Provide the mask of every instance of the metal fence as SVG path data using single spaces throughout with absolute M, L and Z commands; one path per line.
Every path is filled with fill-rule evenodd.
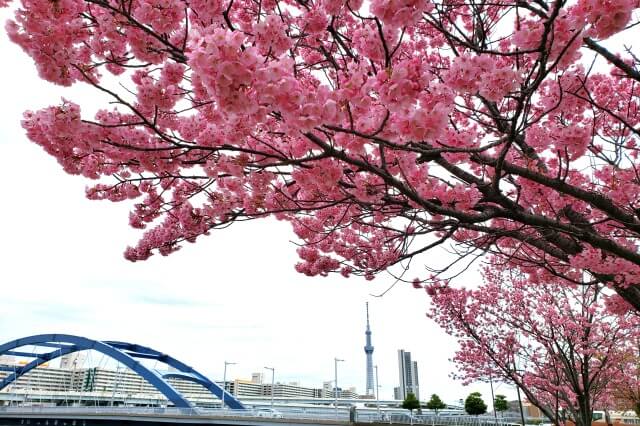
M 192 408 L 116 406 L 89 406 L 8 405 L 0 407 L 0 414 L 23 415 L 33 415 L 57 417 L 72 416 L 139 416 L 179 418 L 184 417 L 195 417 L 212 419 L 221 418 L 238 419 L 247 418 L 258 419 L 273 423 L 281 419 L 292 421 L 298 420 L 347 423 L 351 422 L 375 424 L 386 424 L 432 426 L 522 426 L 521 418 L 512 416 L 496 418 L 490 415 L 470 416 L 465 414 L 443 413 L 412 414 L 387 408 L 378 410 L 374 408 L 337 407 L 325 406 L 307 407 L 276 405 L 272 408 L 268 406 L 251 407 L 244 410 L 196 407 Z M 632 426 L 640 426 L 640 420 L 634 417 L 620 419 L 615 422 Z M 548 420 L 540 418 L 526 418 L 527 424 L 536 424 L 549 425 Z
M 496 419 L 495 417 L 489 416 L 448 415 L 444 416 L 431 414 L 423 415 L 414 415 L 402 413 L 388 413 L 384 412 L 378 413 L 364 412 L 357 412 L 356 421 L 363 423 L 379 423 L 420 425 L 437 426 L 522 426 L 520 419 L 504 417 Z
M 247 417 L 264 419 L 319 420 L 326 420 L 349 421 L 349 410 L 341 408 L 337 410 L 284 410 L 265 408 L 238 410 L 231 409 L 185 408 L 168 407 L 164 408 L 148 407 L 117 407 L 83 406 L 79 407 L 59 406 L 0 406 L 0 414 L 50 415 L 54 416 L 67 415 L 90 415 L 113 416 L 127 415 L 142 416 L 177 417 L 210 417 L 247 418 Z

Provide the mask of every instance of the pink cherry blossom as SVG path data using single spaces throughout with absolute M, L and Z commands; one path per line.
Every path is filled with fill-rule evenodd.
M 458 339 L 460 347 L 454 358 L 458 371 L 453 375 L 467 383 L 490 378 L 519 386 L 529 401 L 555 422 L 562 421 L 556 407 L 561 406 L 576 425 L 591 425 L 592 410 L 609 406 L 612 402 L 611 397 L 634 381 L 635 368 L 625 369 L 620 367 L 637 361 L 639 355 L 637 346 L 639 318 L 625 309 L 611 310 L 611 304 L 621 304 L 618 297 L 597 286 L 588 287 L 554 281 L 532 284 L 528 276 L 494 264 L 484 270 L 485 283 L 474 290 L 456 289 L 445 283 L 433 283 L 426 288 L 434 305 L 429 315 L 443 328 Z
M 640 124 L 640 54 L 632 45 L 638 37 L 638 0 L 593 0 L 477 3 L 423 0 L 281 0 L 134 0 L 127 7 L 115 0 L 0 0 L 0 7 L 15 7 L 15 17 L 5 25 L 10 38 L 31 57 L 41 79 L 63 86 L 82 85 L 110 99 L 93 116 L 72 99 L 24 113 L 23 127 L 29 139 L 58 161 L 65 172 L 89 179 L 86 197 L 129 203 L 129 225 L 142 230 L 140 242 L 127 249 L 124 256 L 133 261 L 169 254 L 215 230 L 241 221 L 272 217 L 290 224 L 300 246 L 297 270 L 308 275 L 342 274 L 372 279 L 385 270 L 403 277 L 406 264 L 426 263 L 434 276 L 418 276 L 419 287 L 454 277 L 473 255 L 491 256 L 492 261 L 527 276 L 532 287 L 554 285 L 560 291 L 578 282 L 606 288 L 610 311 L 621 317 L 640 310 L 640 154 L 638 139 Z M 433 249 L 443 245 L 454 254 L 451 265 L 434 265 Z M 543 380 L 534 376 L 521 379 L 529 384 Z M 475 311 L 465 317 L 473 324 Z M 495 299 L 505 296 L 491 289 Z

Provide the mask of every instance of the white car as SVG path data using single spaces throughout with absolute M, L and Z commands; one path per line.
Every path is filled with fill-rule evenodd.
M 257 417 L 274 418 L 279 418 L 279 419 L 283 418 L 283 414 L 280 412 L 274 409 L 268 408 L 262 408 L 264 409 L 259 409 L 255 410 L 256 415 Z

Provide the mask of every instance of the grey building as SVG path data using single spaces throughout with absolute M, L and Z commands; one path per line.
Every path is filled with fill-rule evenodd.
M 399 386 L 394 389 L 394 398 L 400 400 L 404 400 L 408 393 L 413 393 L 419 401 L 420 397 L 419 390 L 418 367 L 416 361 L 412 361 L 410 352 L 400 349 L 398 352 L 399 376 Z

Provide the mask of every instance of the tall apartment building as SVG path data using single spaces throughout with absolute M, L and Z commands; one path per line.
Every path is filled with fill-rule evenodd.
M 264 385 L 261 383 L 256 383 L 255 381 L 251 380 L 236 379 L 231 382 L 231 386 L 226 388 L 229 392 L 238 397 L 245 396 L 253 396 L 257 397 L 264 396 Z
M 39 391 L 66 392 L 64 391 L 75 390 L 72 385 L 72 372 L 69 370 L 63 370 L 55 368 L 40 367 L 20 377 L 8 387 L 5 387 L 2 391 L 6 392 L 10 389 L 19 389 Z M 11 371 L 0 371 L 0 381 L 12 373 Z M 18 368 L 24 366 L 16 363 L 15 367 Z
M 357 392 L 355 387 L 343 388 L 339 387 L 336 391 L 332 381 L 327 381 L 323 383 L 323 388 L 318 390 L 319 392 L 318 397 L 325 398 L 335 398 L 336 396 L 339 398 L 345 398 L 358 399 L 360 398 L 367 399 L 367 395 L 359 395 Z
M 333 385 L 333 381 L 324 381 L 323 384 L 321 396 L 323 398 L 329 398 L 333 397 L 333 393 L 334 389 Z
M 60 358 L 60 368 L 66 370 L 74 370 L 83 368 L 87 356 L 85 351 L 81 351 L 79 352 L 75 352 L 65 355 Z
M 67 357 L 62 364 L 65 368 L 51 368 L 47 364 L 31 371 L 0 391 L 1 392 L 19 391 L 34 392 L 62 392 L 116 396 L 114 395 L 143 396 L 163 401 L 167 399 L 143 378 L 126 367 L 114 369 L 96 367 L 88 368 L 78 368 L 77 357 Z M 275 383 L 272 388 L 271 383 L 262 383 L 262 376 L 258 373 L 252 375 L 252 380 L 239 380 L 227 381 L 225 389 L 238 397 L 267 397 L 272 395 L 277 398 L 311 398 L 334 397 L 333 389 L 329 388 L 331 381 L 324 385 L 330 389 L 311 388 L 302 386 L 298 383 Z M 194 382 L 171 378 L 167 381 L 188 399 L 197 405 L 209 405 L 217 403 L 218 399 L 201 385 Z M 7 371 L 0 371 L 0 381 L 11 373 L 10 367 L 19 368 L 26 363 L 5 357 L 1 360 Z M 358 398 L 354 387 L 338 393 L 341 398 Z
M 15 357 L 7 355 L 0 355 L 0 365 L 11 365 L 15 364 Z
M 275 383 L 273 389 L 273 393 L 274 397 L 296 397 L 311 398 L 315 398 L 317 394 L 316 389 L 312 388 L 303 387 L 298 385 L 293 384 L 289 384 Z M 271 384 L 266 385 L 262 385 L 265 387 L 265 395 L 271 395 Z
M 117 371 L 98 368 L 93 368 L 78 370 L 68 370 L 56 368 L 37 368 L 26 374 L 0 392 L 18 391 L 35 392 L 61 392 L 110 395 L 120 394 L 148 396 L 160 400 L 166 400 L 157 390 L 142 378 L 132 371 L 123 369 Z M 180 392 L 196 404 L 211 404 L 217 402 L 217 398 L 213 396 L 202 386 L 196 383 L 182 380 L 171 379 L 167 380 Z M 12 372 L 0 371 L 0 381 Z
M 416 361 L 412 361 L 411 357 L 411 353 L 401 349 L 398 352 L 399 376 L 399 386 L 394 389 L 394 398 L 400 400 L 404 400 L 408 393 L 413 393 L 419 401 L 420 398 L 419 391 L 418 366 Z
M 292 382 L 287 384 L 283 383 L 274 383 L 272 388 L 271 383 L 264 383 L 262 373 L 253 373 L 251 381 L 237 379 L 231 383 L 231 387 L 230 392 L 239 397 L 246 396 L 271 396 L 273 391 L 273 396 L 277 398 L 284 397 L 293 397 L 316 398 L 321 397 L 321 390 L 317 388 L 310 388 L 302 386 L 297 382 Z

